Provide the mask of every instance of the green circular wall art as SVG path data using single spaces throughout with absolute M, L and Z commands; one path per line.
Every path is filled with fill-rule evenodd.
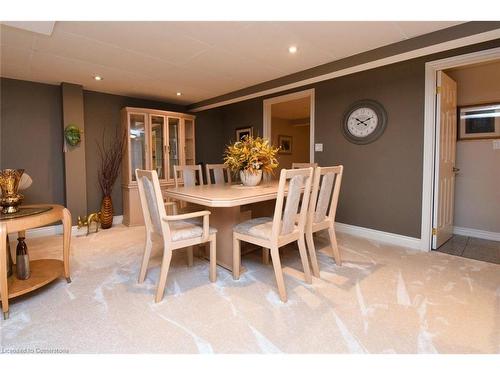
M 77 126 L 73 124 L 69 124 L 65 129 L 64 133 L 66 141 L 69 145 L 74 146 L 78 145 L 81 141 L 81 131 Z

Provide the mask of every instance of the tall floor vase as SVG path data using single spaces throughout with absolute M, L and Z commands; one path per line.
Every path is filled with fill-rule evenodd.
M 112 200 L 110 196 L 104 196 L 101 205 L 101 228 L 103 229 L 107 229 L 111 228 L 113 220 L 113 209 Z

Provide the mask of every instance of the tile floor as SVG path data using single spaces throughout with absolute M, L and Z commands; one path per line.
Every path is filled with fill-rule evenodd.
M 457 256 L 483 261 L 500 264 L 500 241 L 494 241 L 458 235 L 454 235 L 450 240 L 440 247 L 437 251 Z

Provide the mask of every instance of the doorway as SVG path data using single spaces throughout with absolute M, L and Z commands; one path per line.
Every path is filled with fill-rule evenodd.
M 293 163 L 314 163 L 314 89 L 310 89 L 264 100 L 264 130 L 263 132 L 265 137 L 271 140 L 272 144 L 281 148 L 278 156 L 279 168 L 291 168 Z
M 500 193 L 497 188 L 500 183 L 500 170 L 494 167 L 500 165 L 500 99 L 499 91 L 500 81 L 500 48 L 429 63 L 430 67 L 426 65 L 426 73 L 433 70 L 436 86 L 434 108 L 434 153 L 432 203 L 430 210 L 431 231 L 429 241 L 430 248 L 451 254 L 500 264 L 500 215 Z M 426 79 L 426 92 L 428 88 L 429 79 Z M 424 241 L 425 225 L 422 229 Z M 424 169 L 424 176 L 430 171 Z M 426 219 L 423 214 L 423 224 Z M 428 113 L 426 104 L 426 118 Z

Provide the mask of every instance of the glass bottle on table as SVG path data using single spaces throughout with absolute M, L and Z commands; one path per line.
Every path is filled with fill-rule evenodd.
M 27 280 L 30 276 L 30 266 L 29 262 L 28 249 L 23 237 L 19 237 L 17 246 L 16 251 L 16 272 L 18 280 Z

